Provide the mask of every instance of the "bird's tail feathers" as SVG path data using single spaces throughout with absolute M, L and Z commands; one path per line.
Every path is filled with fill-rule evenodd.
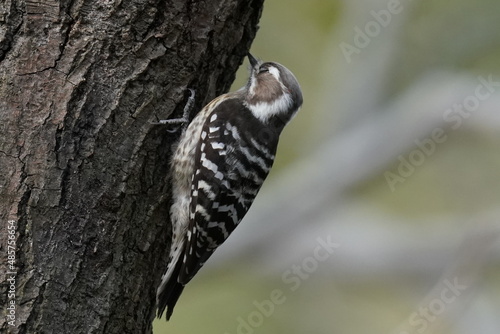
M 162 277 L 162 281 L 157 291 L 157 309 L 158 307 L 157 315 L 160 319 L 166 307 L 167 311 L 166 318 L 168 321 L 172 314 L 175 305 L 183 290 L 184 285 L 178 282 L 178 278 L 182 265 L 182 261 L 178 261 L 183 253 L 183 247 L 178 247 L 174 252 L 168 265 L 166 273 Z

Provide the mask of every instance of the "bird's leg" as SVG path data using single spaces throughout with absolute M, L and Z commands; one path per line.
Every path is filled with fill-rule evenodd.
M 181 118 L 170 119 L 162 120 L 157 120 L 159 121 L 151 124 L 172 125 L 182 125 L 178 127 L 177 128 L 168 130 L 168 132 L 174 132 L 178 130 L 180 128 L 186 128 L 189 123 L 189 118 L 194 104 L 195 98 L 195 90 L 190 88 L 188 88 L 190 92 L 190 97 L 189 95 L 188 100 L 183 110 L 183 114 Z

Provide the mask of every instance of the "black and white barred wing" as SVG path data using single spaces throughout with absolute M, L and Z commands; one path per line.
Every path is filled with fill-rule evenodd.
M 277 137 L 267 142 L 263 151 L 264 144 L 260 144 L 255 138 L 249 138 L 251 132 L 246 135 L 238 130 L 237 119 L 228 120 L 220 111 L 209 116 L 201 134 L 201 141 L 196 153 L 197 168 L 193 177 L 190 208 L 190 222 L 187 234 L 187 242 L 184 253 L 185 257 L 179 278 L 180 283 L 185 284 L 193 277 L 218 246 L 222 244 L 236 227 L 247 212 L 259 190 L 273 163 L 277 142 Z M 233 114 L 239 110 L 231 110 Z

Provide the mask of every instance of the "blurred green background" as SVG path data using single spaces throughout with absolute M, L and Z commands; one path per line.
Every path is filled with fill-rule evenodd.
M 304 104 L 299 114 L 283 133 L 275 166 L 249 213 L 238 228 L 186 288 L 170 321 L 155 320 L 153 333 L 246 333 L 397 333 L 499 334 L 500 330 L 500 4 L 497 0 L 414 1 L 408 0 L 320 0 L 301 1 L 267 0 L 252 51 L 260 59 L 281 62 L 295 73 L 303 89 Z M 243 85 L 247 77 L 247 63 L 240 70 L 233 90 Z

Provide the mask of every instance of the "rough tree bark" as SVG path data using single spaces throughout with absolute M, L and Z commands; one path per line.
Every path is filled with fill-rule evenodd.
M 264 0 L 220 0 L 206 1 L 184 0 L 2 0 L 0 4 L 0 183 L 1 262 L 2 280 L 0 303 L 3 309 L 0 328 L 15 333 L 150 333 L 154 314 L 155 290 L 167 261 L 170 225 L 168 217 L 169 189 L 168 165 L 172 145 L 180 133 L 168 133 L 166 127 L 150 124 L 158 119 L 180 114 L 187 97 L 186 87 L 196 88 L 196 111 L 212 98 L 228 89 L 255 35 Z M 15 262 L 7 261 L 10 250 L 15 250 Z M 8 324 L 15 314 L 15 327 Z

